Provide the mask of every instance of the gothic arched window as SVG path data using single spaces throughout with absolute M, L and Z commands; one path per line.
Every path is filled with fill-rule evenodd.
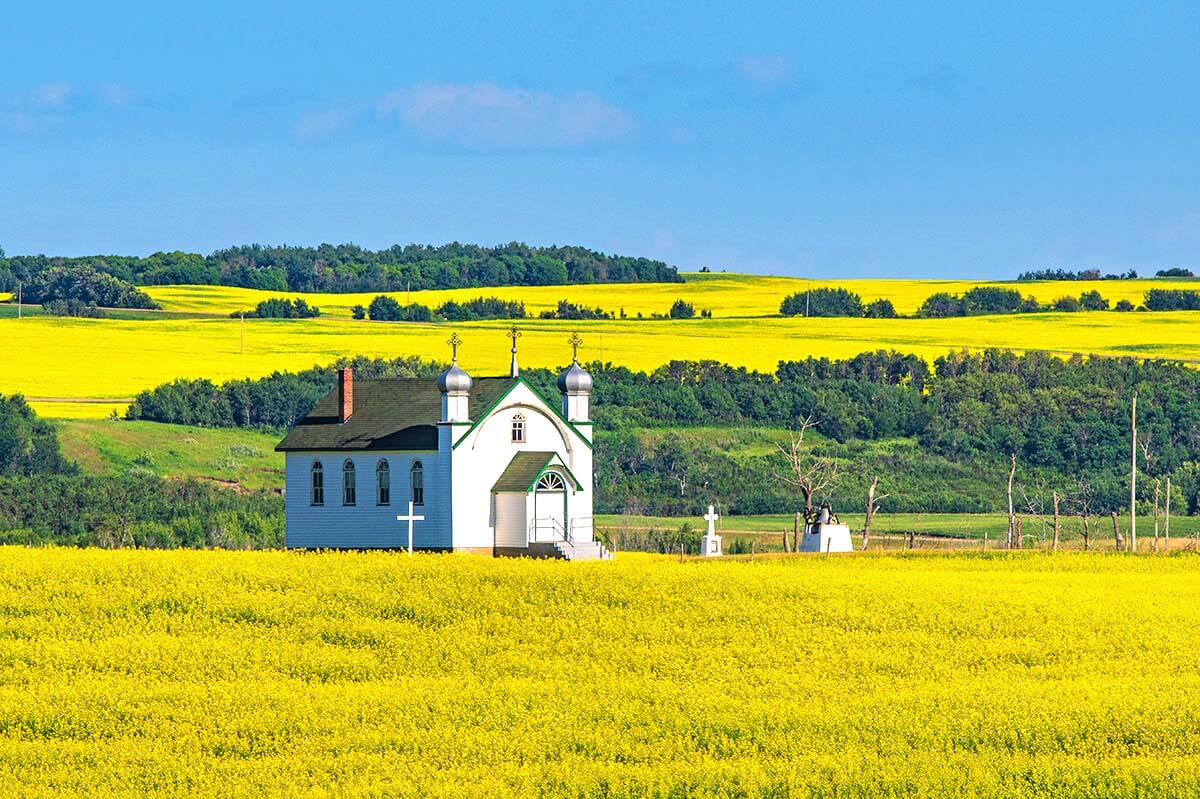
M 323 467 L 320 461 L 314 461 L 311 468 L 311 504 L 314 506 L 323 506 L 324 502 L 324 490 Z
M 519 413 L 513 416 L 512 421 L 512 443 L 524 443 L 526 439 L 526 426 L 525 417 Z
M 414 505 L 424 505 L 424 494 L 423 465 L 419 460 L 413 463 L 410 471 L 411 493 L 411 499 Z
M 352 506 L 356 505 L 356 476 L 354 463 L 348 458 L 343 465 L 343 506 Z
M 390 467 L 387 459 L 381 459 L 377 464 L 376 472 L 377 482 L 377 505 L 384 506 L 390 505 Z

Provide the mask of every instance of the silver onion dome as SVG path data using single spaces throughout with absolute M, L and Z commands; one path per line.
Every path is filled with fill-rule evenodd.
M 472 385 L 472 378 L 457 365 L 456 358 L 449 367 L 438 376 L 437 385 L 440 392 L 445 393 L 468 393 Z
M 558 378 L 557 385 L 561 392 L 571 394 L 588 393 L 592 390 L 593 384 L 592 376 L 580 366 L 575 360 Z

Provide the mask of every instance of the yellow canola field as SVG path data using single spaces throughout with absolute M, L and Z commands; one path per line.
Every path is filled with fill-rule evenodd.
M 447 337 L 456 329 L 465 340 L 459 362 L 475 375 L 507 373 L 509 362 L 508 322 L 487 322 L 452 325 L 363 322 L 333 319 L 299 320 L 247 320 L 243 328 L 237 319 L 101 320 L 30 317 L 22 320 L 0 318 L 0 337 L 9 353 L 19 354 L 21 367 L 0 370 L 0 394 L 22 393 L 32 398 L 129 398 L 139 391 L 176 378 L 208 378 L 219 381 L 325 364 L 345 355 L 448 357 Z M 652 369 L 672 359 L 712 359 L 771 372 L 779 361 L 815 356 L 846 357 L 881 348 L 893 348 L 932 359 L 954 349 L 990 347 L 1200 360 L 1200 314 L 1192 312 L 1134 313 L 1095 312 L 924 320 L 820 319 L 739 319 L 577 322 L 528 320 L 521 324 L 520 363 L 527 367 L 559 367 L 569 362 L 568 334 L 578 329 L 585 341 L 581 359 L 599 359 L 638 369 Z M 74 416 L 105 416 L 111 406 L 72 405 Z M 60 403 L 37 404 L 37 408 L 52 417 Z
M 1097 290 L 1114 305 L 1122 298 L 1140 305 L 1148 288 L 1200 288 L 1200 280 L 1170 280 L 990 282 L 964 280 L 886 279 L 817 280 L 801 278 L 718 273 L 688 273 L 684 284 L 603 284 L 572 286 L 500 287 L 389 293 L 401 303 L 417 303 L 434 308 L 447 301 L 496 296 L 508 301 L 522 301 L 531 315 L 553 308 L 564 298 L 589 307 L 599 307 L 616 314 L 623 308 L 628 316 L 665 314 L 676 299 L 682 298 L 721 317 L 777 315 L 782 299 L 792 293 L 822 286 L 843 287 L 861 295 L 865 301 L 888 297 L 900 314 L 912 314 L 928 296 L 941 291 L 960 294 L 978 285 L 1014 288 L 1046 304 L 1063 296 L 1076 296 L 1087 290 Z M 353 305 L 367 306 L 380 292 L 339 294 L 283 292 L 212 286 L 153 286 L 144 288 L 165 310 L 225 314 L 254 308 L 258 302 L 273 297 L 302 297 L 327 315 L 350 316 Z
M 6 548 L 0 551 L 0 780 L 5 795 L 27 798 L 368 796 L 423 797 L 873 797 L 1196 796 L 1200 791 L 1200 678 L 1194 663 L 1200 644 L 1200 559 L 1080 555 L 992 557 L 861 557 L 684 563 L 655 556 L 620 555 L 615 563 L 572 563 L 436 555 L 114 551 Z

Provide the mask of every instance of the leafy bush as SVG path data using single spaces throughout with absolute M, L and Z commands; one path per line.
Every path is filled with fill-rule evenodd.
M 433 312 L 426 306 L 415 304 L 402 305 L 392 297 L 384 295 L 379 295 L 372 300 L 367 310 L 370 320 L 377 321 L 432 322 L 435 318 Z
M 99 272 L 89 267 L 69 267 L 55 266 L 38 273 L 23 287 L 23 298 L 25 302 L 46 304 L 61 301 L 69 303 L 74 301 L 80 304 L 111 308 L 154 309 L 158 307 L 146 294 L 128 283 L 103 272 Z
M 1151 289 L 1145 293 L 1144 307 L 1152 311 L 1200 310 L 1200 291 L 1183 289 Z
M 609 319 L 613 318 L 612 314 L 599 307 L 589 308 L 564 300 L 559 300 L 556 309 L 541 312 L 540 318 L 547 319 L 582 320 Z
M 843 288 L 820 287 L 807 292 L 797 292 L 786 297 L 781 304 L 780 313 L 784 316 L 838 317 L 863 317 L 863 307 L 861 297 L 857 294 Z
M 506 301 L 496 297 L 482 297 L 459 302 L 451 300 L 438 307 L 436 313 L 447 320 L 454 322 L 493 319 L 522 319 L 527 317 L 524 303 L 517 301 Z
M 1191 270 L 1185 268 L 1177 267 L 1161 270 L 1156 273 L 1156 277 L 1181 278 L 1191 278 L 1196 276 Z
M 318 307 L 308 305 L 304 299 L 298 298 L 291 300 L 284 298 L 272 298 L 258 303 L 255 309 L 251 311 L 231 313 L 231 317 L 235 318 L 243 316 L 247 318 L 279 318 L 290 319 L 319 317 L 321 313 Z
M 42 306 L 47 314 L 55 316 L 86 318 L 105 318 L 105 312 L 93 303 L 85 303 L 78 299 L 63 300 L 59 299 L 43 303 Z
M 885 318 L 889 319 L 897 317 L 897 313 L 893 304 L 890 299 L 884 298 L 879 298 L 867 304 L 864 310 L 864 316 L 867 318 Z
M 672 305 L 668 313 L 669 318 L 676 319 L 689 319 L 695 317 L 695 309 L 693 305 L 681 299 L 677 299 Z
M 1097 311 L 1108 310 L 1109 306 L 1109 301 L 1101 296 L 1099 292 L 1095 290 L 1091 290 L 1081 294 L 1079 298 L 1079 302 L 1083 310 L 1092 311 Z

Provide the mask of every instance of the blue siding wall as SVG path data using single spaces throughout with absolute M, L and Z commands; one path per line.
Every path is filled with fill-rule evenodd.
M 425 521 L 414 523 L 414 546 L 418 548 L 441 548 L 451 546 L 448 488 L 445 484 L 446 474 L 437 451 L 424 452 L 377 452 L 350 454 L 344 452 L 286 453 L 286 543 L 290 548 L 404 548 L 407 544 L 407 522 L 397 522 L 395 516 L 406 514 L 410 497 L 410 470 L 414 461 L 421 461 L 424 468 L 425 505 L 417 507 L 416 512 L 425 516 Z M 386 459 L 390 465 L 391 489 L 390 506 L 377 506 L 376 466 L 380 459 Z M 354 462 L 356 477 L 356 506 L 343 507 L 343 464 L 348 458 Z M 324 506 L 311 505 L 311 465 L 319 459 L 324 469 Z

